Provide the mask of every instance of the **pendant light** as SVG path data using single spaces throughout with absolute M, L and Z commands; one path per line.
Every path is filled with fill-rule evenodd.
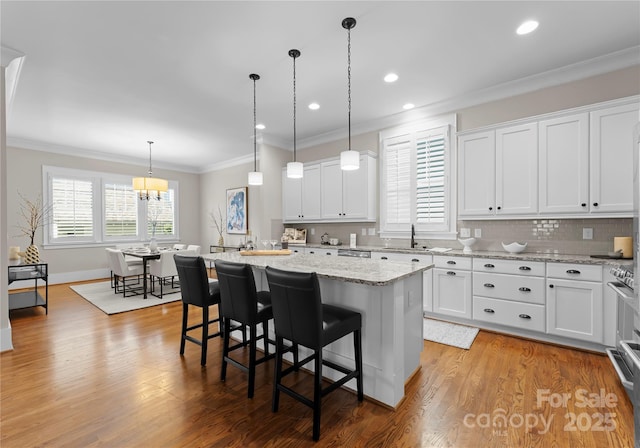
M 296 161 L 296 73 L 295 64 L 296 58 L 301 55 L 300 51 L 296 49 L 291 49 L 288 53 L 293 60 L 293 162 L 287 163 L 287 178 L 303 178 L 303 164 Z
M 151 146 L 155 142 L 151 141 L 148 141 L 149 147 L 149 166 L 148 177 L 138 177 L 133 179 L 133 189 L 138 193 L 140 200 L 161 199 L 160 193 L 168 191 L 168 180 L 152 177 Z
M 263 173 L 258 171 L 257 170 L 257 154 L 256 119 L 256 81 L 260 79 L 260 76 L 257 74 L 250 74 L 249 77 L 253 82 L 253 112 L 254 150 L 254 170 L 248 173 L 248 185 L 263 185 Z
M 347 29 L 348 35 L 348 149 L 340 153 L 340 161 L 341 169 L 347 171 L 355 170 L 359 169 L 359 162 L 360 154 L 356 151 L 351 151 L 351 36 L 350 38 L 351 29 L 355 27 L 356 23 L 356 19 L 348 17 L 342 21 L 342 27 Z

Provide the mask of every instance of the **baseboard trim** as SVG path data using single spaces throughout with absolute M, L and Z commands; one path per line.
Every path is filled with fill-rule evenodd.
M 0 329 L 0 352 L 10 351 L 13 350 L 12 339 L 12 331 L 10 323 L 8 327 Z

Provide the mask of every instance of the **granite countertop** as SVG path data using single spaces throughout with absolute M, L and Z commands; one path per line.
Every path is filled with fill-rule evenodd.
M 633 265 L 633 259 L 596 258 L 592 258 L 588 255 L 560 254 L 539 253 L 526 251 L 521 253 L 516 254 L 508 253 L 504 251 L 474 251 L 470 253 L 465 253 L 460 249 L 453 249 L 447 252 L 443 253 L 432 252 L 424 249 L 394 248 L 375 246 L 359 246 L 354 250 L 359 250 L 377 252 L 402 253 L 411 254 L 422 253 L 426 253 L 434 255 L 487 258 L 528 261 L 557 262 L 598 265 Z M 338 246 L 315 244 L 308 244 L 303 247 L 321 248 L 344 249 L 349 249 L 349 246 L 342 245 Z
M 263 268 L 267 266 L 285 270 L 301 272 L 316 272 L 319 277 L 375 286 L 384 286 L 431 268 L 434 265 L 414 262 L 410 263 L 346 257 L 329 257 L 294 253 L 290 255 L 260 256 L 244 256 L 237 252 L 225 252 L 221 253 L 203 254 L 203 258 L 208 261 L 219 259 L 240 263 L 245 263 L 254 267 Z

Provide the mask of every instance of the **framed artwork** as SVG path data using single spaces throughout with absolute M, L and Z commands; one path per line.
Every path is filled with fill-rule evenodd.
M 248 224 L 248 212 L 247 187 L 240 187 L 226 190 L 226 213 L 227 217 L 226 224 L 226 232 L 229 234 L 247 234 Z

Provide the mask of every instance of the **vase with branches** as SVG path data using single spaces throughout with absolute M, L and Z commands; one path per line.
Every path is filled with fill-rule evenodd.
M 209 214 L 211 220 L 213 224 L 212 227 L 216 228 L 219 236 L 218 241 L 218 246 L 223 246 L 224 244 L 223 231 L 224 227 L 225 229 L 223 216 L 219 205 L 217 209 L 217 215 L 212 209 Z
M 149 244 L 149 249 L 154 252 L 158 249 L 157 242 L 155 237 L 156 235 L 156 231 L 159 219 L 162 211 L 160 207 L 149 204 L 148 211 L 148 221 L 151 227 L 151 236 Z
M 41 196 L 39 196 L 33 201 L 22 194 L 18 193 L 21 200 L 19 208 L 20 221 L 18 227 L 22 235 L 29 238 L 30 244 L 23 256 L 24 259 L 27 264 L 34 264 L 39 263 L 39 251 L 35 243 L 35 236 L 39 228 L 44 225 L 53 208 L 49 205 L 45 205 Z

